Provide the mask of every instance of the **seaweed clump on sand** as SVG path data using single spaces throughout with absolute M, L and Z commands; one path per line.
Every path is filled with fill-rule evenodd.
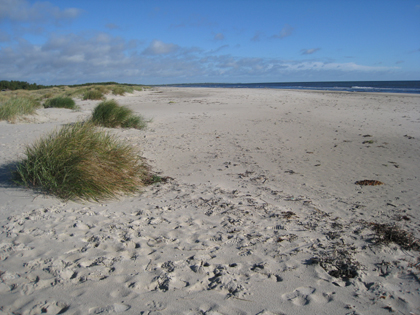
M 324 254 L 317 257 L 311 258 L 311 263 L 317 263 L 330 275 L 336 278 L 340 278 L 346 281 L 350 279 L 358 276 L 358 272 L 360 268 L 360 263 L 352 258 L 350 253 L 343 249 L 335 249 L 333 252 Z
M 361 181 L 356 181 L 355 183 L 356 185 L 367 186 L 373 186 L 384 185 L 384 183 L 380 181 L 374 180 L 359 180 Z
M 413 250 L 420 251 L 420 239 L 415 238 L 413 234 L 403 230 L 396 225 L 392 224 L 388 224 L 370 223 L 370 227 L 375 233 L 373 241 L 377 245 L 394 243 L 398 245 L 403 249 L 408 250 Z

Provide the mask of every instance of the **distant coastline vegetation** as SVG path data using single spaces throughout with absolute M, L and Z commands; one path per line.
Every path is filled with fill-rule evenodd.
M 116 95 L 123 95 L 126 93 L 133 93 L 135 90 L 140 91 L 150 88 L 149 86 L 134 84 L 122 84 L 115 82 L 88 83 L 72 85 L 61 85 L 47 86 L 21 81 L 6 81 L 0 81 L 0 120 L 6 120 L 14 123 L 19 116 L 35 114 L 36 109 L 42 107 L 47 108 L 56 107 L 61 108 L 78 109 L 74 104 L 74 98 L 79 98 L 83 100 L 105 100 L 107 94 Z
M 96 85 L 94 86 L 100 85 L 105 86 L 110 85 L 131 86 L 144 87 L 144 85 L 138 84 L 119 83 L 115 82 L 105 82 L 91 83 L 87 83 L 71 85 L 40 85 L 36 83 L 30 83 L 23 81 L 19 81 L 9 80 L 11 81 L 4 80 L 0 80 L 0 90 L 8 90 L 12 91 L 17 90 L 35 90 L 46 89 L 56 87 L 80 87 L 91 86 Z

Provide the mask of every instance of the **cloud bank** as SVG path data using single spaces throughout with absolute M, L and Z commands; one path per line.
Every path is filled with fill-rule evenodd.
M 101 33 L 91 37 L 86 37 L 74 34 L 69 34 L 65 36 L 53 35 L 42 45 L 34 45 L 22 39 L 12 46 L 0 48 L 0 67 L 2 71 L 2 79 L 13 80 L 25 80 L 42 84 L 72 84 L 99 81 L 113 81 L 152 84 L 182 82 L 198 82 L 213 81 L 224 82 L 241 80 L 242 82 L 271 81 L 289 81 L 303 75 L 309 80 L 314 77 L 319 78 L 332 75 L 340 77 L 349 72 L 365 73 L 366 74 L 393 71 L 389 68 L 364 66 L 353 63 L 340 63 L 313 61 L 298 61 L 267 58 L 254 58 L 238 57 L 228 54 L 221 54 L 221 49 L 210 52 L 206 52 L 198 48 L 187 48 L 157 40 L 150 42 L 148 46 L 144 48 L 136 41 L 127 41 L 121 38 Z
M 240 44 L 227 43 L 217 48 L 186 47 L 157 38 L 147 41 L 135 39 L 131 40 L 95 31 L 75 33 L 64 33 L 59 26 L 75 19 L 85 12 L 74 8 L 62 9 L 48 2 L 30 2 L 26 0 L 0 0 L 0 80 L 22 80 L 47 85 L 107 81 L 150 84 L 212 82 L 254 82 L 354 80 L 384 79 L 392 78 L 399 67 L 367 66 L 352 62 L 336 62 L 331 59 L 327 62 L 319 59 L 303 60 L 303 56 L 315 54 L 320 48 L 302 49 L 295 59 L 265 58 L 235 56 L 232 51 L 239 51 Z M 294 27 L 286 24 L 279 32 L 271 37 L 258 30 L 249 41 L 253 45 L 258 45 L 267 40 L 272 43 L 280 43 L 284 45 L 288 41 L 277 41 L 269 39 L 282 39 L 294 35 Z M 170 29 L 176 29 L 190 27 L 200 28 L 217 27 L 204 16 L 192 15 L 180 24 L 171 24 Z M 217 43 L 225 42 L 225 34 L 210 30 L 208 40 Z M 105 28 L 116 32 L 121 28 L 116 23 L 103 24 Z M 37 42 L 31 42 L 27 34 L 41 34 Z M 44 28 L 51 27 L 61 33 L 46 32 Z M 160 15 L 160 10 L 155 10 L 156 15 Z
M 175 44 L 169 43 L 168 44 L 158 40 L 153 40 L 149 47 L 144 50 L 143 54 L 148 55 L 163 55 L 172 53 L 176 51 L 179 47 Z
M 37 2 L 32 5 L 27 0 L 0 0 L 0 22 L 6 19 L 15 22 L 40 23 L 50 22 L 48 21 L 58 22 L 62 20 L 74 19 L 79 16 L 82 12 L 81 10 L 74 8 L 70 8 L 62 10 L 48 2 Z

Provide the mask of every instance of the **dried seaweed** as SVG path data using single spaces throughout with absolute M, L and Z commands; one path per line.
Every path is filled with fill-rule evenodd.
M 311 259 L 312 262 L 317 263 L 330 275 L 336 278 L 342 278 L 343 280 L 347 280 L 358 276 L 358 272 L 360 268 L 360 263 L 353 259 L 347 251 L 343 249 L 339 249 L 329 254 L 325 254 Z
M 370 223 L 371 229 L 376 233 L 373 240 L 375 244 L 385 244 L 394 243 L 398 245 L 402 248 L 406 250 L 413 250 L 420 251 L 420 240 L 414 237 L 413 234 L 403 230 L 396 225 L 392 224 L 388 224 Z
M 384 185 L 384 183 L 380 181 L 374 180 L 359 180 L 361 181 L 356 181 L 355 183 L 356 185 L 367 186 L 371 186 Z

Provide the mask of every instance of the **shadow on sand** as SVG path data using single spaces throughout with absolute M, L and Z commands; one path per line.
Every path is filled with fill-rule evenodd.
M 19 187 L 13 180 L 13 172 L 16 171 L 18 163 L 16 160 L 15 162 L 11 162 L 6 164 L 0 165 L 0 187 L 7 188 L 15 187 Z

